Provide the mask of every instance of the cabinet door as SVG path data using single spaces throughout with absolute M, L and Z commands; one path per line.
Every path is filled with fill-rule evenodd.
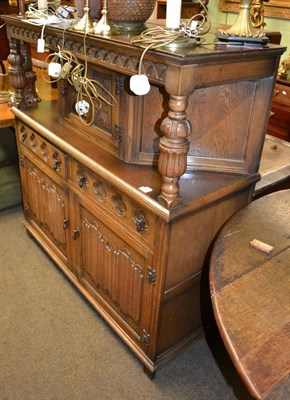
M 35 234 L 47 245 L 48 245 L 61 260 L 66 263 L 67 259 L 67 246 L 68 206 L 68 198 L 65 190 L 51 178 L 46 174 L 32 161 L 22 154 L 20 154 L 20 167 L 23 195 L 23 203 L 26 219 Z
M 83 200 L 76 197 L 75 203 L 76 209 L 76 227 L 74 231 L 74 237 L 76 245 L 77 264 L 76 268 L 79 280 L 97 303 L 97 308 L 110 325 L 124 338 L 124 332 L 128 339 L 142 347 L 143 351 L 148 352 L 150 341 L 149 327 L 152 301 L 155 286 L 154 273 L 151 268 L 152 262 L 152 254 L 150 250 L 142 246 L 125 232 L 116 226 L 114 222 L 96 210 L 85 204 Z

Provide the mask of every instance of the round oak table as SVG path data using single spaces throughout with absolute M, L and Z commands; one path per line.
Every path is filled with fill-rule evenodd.
M 258 399 L 290 399 L 290 382 L 289 378 L 290 362 L 290 206 L 290 190 L 283 190 L 263 197 L 251 203 L 239 211 L 224 225 L 214 245 L 210 263 L 210 284 L 211 296 L 214 312 L 218 327 L 228 352 L 237 370 L 251 394 Z

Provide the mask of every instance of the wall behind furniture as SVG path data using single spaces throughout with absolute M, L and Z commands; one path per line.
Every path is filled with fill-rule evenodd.
M 281 60 L 285 58 L 289 55 L 290 51 L 290 24 L 289 20 L 276 18 L 270 18 L 266 17 L 265 20 L 266 25 L 265 30 L 274 31 L 279 31 L 282 35 L 281 45 L 287 47 L 287 49 L 281 58 Z M 209 13 L 211 20 L 213 24 L 222 24 L 233 25 L 237 18 L 238 14 L 234 13 L 224 12 L 220 11 L 219 6 L 219 0 L 210 0 L 208 6 Z

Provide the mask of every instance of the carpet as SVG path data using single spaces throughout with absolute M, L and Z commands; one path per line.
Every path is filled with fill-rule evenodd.
M 28 237 L 22 223 L 24 217 L 20 207 L 13 207 L 0 211 L 0 302 L 1 306 L 0 323 L 0 400 L 7 400 L 196 400 L 252 400 L 234 368 L 225 350 L 217 332 L 213 332 L 212 337 L 199 339 L 177 358 L 157 372 L 154 380 L 149 379 L 139 361 L 73 286 L 70 282 L 33 239 Z

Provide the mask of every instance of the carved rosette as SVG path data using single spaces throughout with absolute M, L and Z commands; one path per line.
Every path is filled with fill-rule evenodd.
M 170 110 L 167 117 L 162 121 L 161 128 L 164 135 L 160 140 L 159 146 L 160 148 L 160 152 L 158 164 L 159 171 L 163 178 L 163 183 L 161 193 L 159 196 L 159 201 L 167 206 L 167 208 L 172 208 L 180 202 L 179 191 L 179 187 L 178 183 L 181 176 L 186 172 L 187 164 L 187 154 L 189 150 L 189 143 L 187 139 L 191 132 L 191 125 L 187 118 L 185 110 L 187 106 L 188 98 L 183 96 L 171 96 L 169 103 Z

